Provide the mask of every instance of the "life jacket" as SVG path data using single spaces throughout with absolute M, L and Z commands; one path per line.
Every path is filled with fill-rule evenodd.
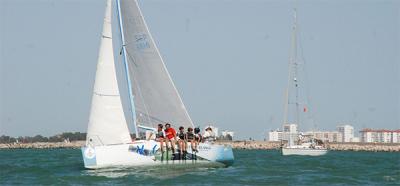
M 194 135 L 193 132 L 188 132 L 186 133 L 187 137 L 188 140 L 193 140 L 194 139 Z
M 180 131 L 179 130 L 178 135 L 179 139 L 184 140 L 185 138 L 185 133 Z
M 164 138 L 165 136 L 164 131 L 157 131 L 156 136 L 156 138 Z
M 195 134 L 195 140 L 200 141 L 202 140 L 202 135 L 200 133 L 196 133 L 198 134 Z

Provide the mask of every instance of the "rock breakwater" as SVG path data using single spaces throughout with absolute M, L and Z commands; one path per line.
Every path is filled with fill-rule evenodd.
M 364 151 L 385 152 L 400 152 L 400 143 L 328 143 L 326 145 L 329 150 L 338 151 Z M 279 149 L 281 145 L 281 143 L 279 142 L 257 141 L 225 141 L 221 142 L 217 142 L 217 143 L 230 145 L 235 149 L 264 149 L 266 150 Z
M 25 143 L 14 143 L 4 144 L 0 144 L 0 149 L 40 149 L 59 148 L 78 148 L 82 147 L 85 143 L 85 141 L 74 141 L 72 142 L 45 142 Z

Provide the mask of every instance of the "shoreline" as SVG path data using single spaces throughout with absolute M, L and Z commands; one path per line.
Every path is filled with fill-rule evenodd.
M 332 151 L 358 151 L 381 152 L 400 152 L 400 143 L 327 143 L 327 148 Z M 0 144 L 0 150 L 3 149 L 48 149 L 67 148 L 78 149 L 85 145 L 85 141 L 74 141 L 70 142 L 47 142 L 25 143 L 20 143 Z M 215 141 L 216 144 L 226 145 L 230 145 L 233 149 L 260 150 L 278 150 L 282 144 L 279 142 L 257 141 Z
M 327 143 L 326 145 L 329 151 L 357 151 L 380 152 L 400 152 L 400 143 Z M 281 142 L 258 141 L 221 141 L 215 143 L 219 144 L 223 144 L 230 145 L 235 149 L 246 149 L 251 150 L 249 149 L 268 150 L 276 150 L 280 149 L 281 143 Z
M 0 143 L 0 150 L 3 149 L 50 149 L 65 148 L 69 148 L 76 149 L 80 148 L 85 145 L 85 141 L 74 141 L 70 142 L 44 142 L 24 143 L 10 143 L 4 144 L 6 143 Z

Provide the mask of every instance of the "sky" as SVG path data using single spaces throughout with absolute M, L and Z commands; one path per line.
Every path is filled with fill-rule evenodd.
M 284 0 L 139 0 L 142 11 L 152 34 L 175 84 L 195 125 L 204 126 L 211 123 L 223 130 L 234 130 L 236 139 L 265 139 L 268 131 L 281 127 L 284 119 L 285 91 L 287 85 L 291 30 L 294 2 Z M 0 135 L 20 136 L 41 134 L 48 136 L 67 131 L 86 132 L 105 7 L 105 0 L 0 0 Z M 400 129 L 400 1 L 390 0 L 342 0 L 334 1 L 298 0 L 298 11 L 299 37 L 307 69 L 310 109 L 316 124 L 316 129 L 334 131 L 338 125 L 347 124 L 353 125 L 356 131 L 366 128 Z M 309 130 L 311 126 L 299 126 L 303 130 Z

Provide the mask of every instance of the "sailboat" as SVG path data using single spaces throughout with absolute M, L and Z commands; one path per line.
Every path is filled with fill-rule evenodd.
M 177 158 L 175 152 L 161 152 L 160 143 L 146 138 L 145 133 L 154 132 L 157 124 L 169 123 L 175 128 L 181 126 L 194 128 L 194 125 L 169 74 L 151 35 L 136 0 L 107 0 L 107 1 L 97 67 L 90 114 L 88 125 L 86 145 L 81 148 L 85 168 L 92 169 L 120 166 L 152 166 L 170 164 L 214 164 L 227 166 L 233 163 L 234 158 L 231 146 L 211 143 L 200 143 L 196 150 L 192 149 L 188 142 L 187 153 L 182 157 Z M 136 136 L 135 140 L 131 138 L 128 126 L 133 124 Z
M 301 102 L 300 96 L 302 95 L 300 91 L 299 92 L 301 76 L 299 74 L 299 68 L 305 69 L 304 60 L 303 63 L 299 60 L 298 55 L 297 49 L 298 45 L 297 36 L 297 31 L 298 27 L 297 22 L 297 10 L 295 7 L 294 12 L 294 23 L 292 29 L 292 41 L 291 56 L 289 60 L 289 69 L 288 86 L 286 92 L 284 124 L 283 137 L 287 142 L 287 144 L 282 146 L 281 149 L 282 155 L 302 155 L 317 156 L 324 155 L 329 151 L 322 145 L 320 140 L 314 139 L 314 135 L 305 135 L 297 132 L 297 126 L 301 124 L 301 114 L 306 113 L 308 109 L 305 102 Z M 292 110 L 295 115 L 294 123 L 289 122 L 289 107 L 292 106 Z M 289 91 L 294 88 L 294 93 Z M 291 97 L 294 97 L 294 101 L 292 101 Z M 307 97 L 306 94 L 302 96 Z

